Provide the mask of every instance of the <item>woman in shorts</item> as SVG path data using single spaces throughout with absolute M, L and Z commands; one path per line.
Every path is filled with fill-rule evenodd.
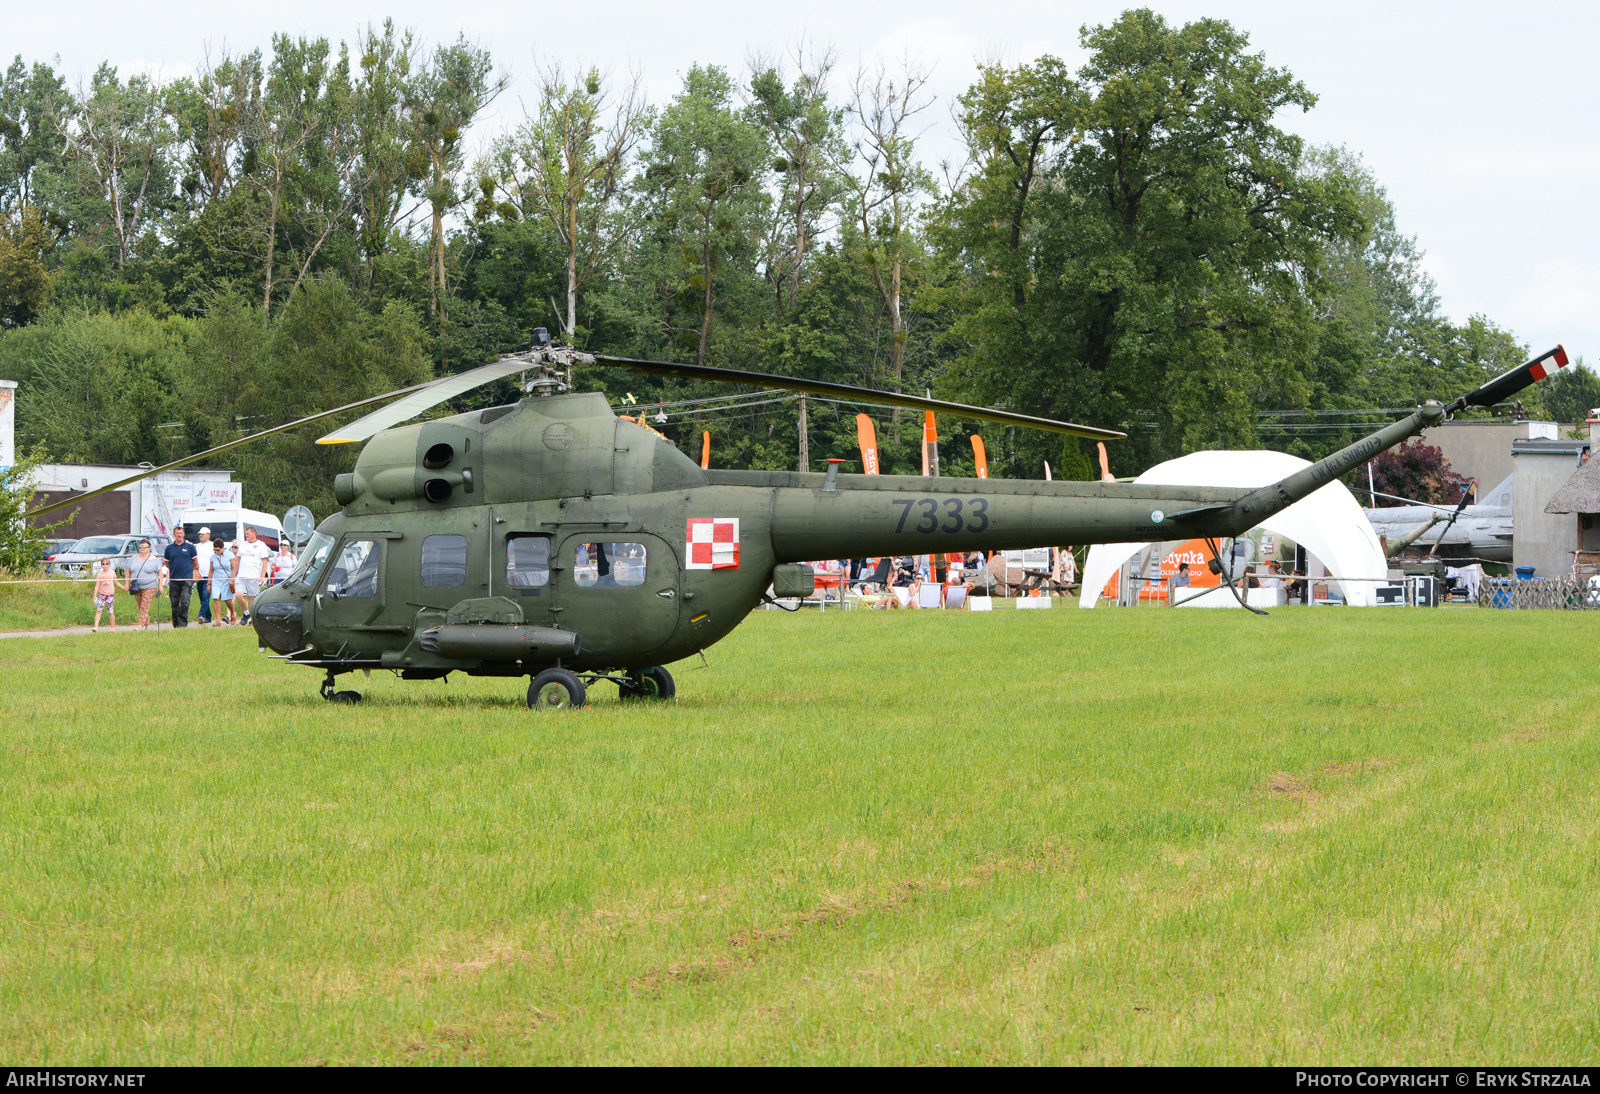
M 109 557 L 102 560 L 100 569 L 95 576 L 92 594 L 95 611 L 94 623 L 91 629 L 94 634 L 98 632 L 102 612 L 109 612 L 110 632 L 116 632 L 115 613 L 115 592 L 117 584 L 117 575 Z
M 224 542 L 220 539 L 212 539 L 213 563 L 211 567 L 211 585 L 210 589 L 213 606 L 213 627 L 223 627 L 225 614 L 229 624 L 233 624 L 232 601 L 232 561 L 224 552 Z

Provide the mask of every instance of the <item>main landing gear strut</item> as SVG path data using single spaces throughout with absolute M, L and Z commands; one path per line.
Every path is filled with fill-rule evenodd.
M 586 703 L 587 685 L 603 680 L 615 683 L 619 686 L 619 696 L 623 701 L 644 700 L 669 700 L 675 697 L 675 684 L 669 672 L 664 667 L 654 666 L 644 669 L 627 671 L 620 675 L 602 673 L 576 674 L 566 669 L 556 668 L 545 669 L 533 677 L 529 687 L 527 703 L 530 710 L 550 710 L 583 707 Z

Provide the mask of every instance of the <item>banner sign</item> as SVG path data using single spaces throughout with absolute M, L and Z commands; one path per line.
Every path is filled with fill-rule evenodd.
M 147 479 L 140 484 L 142 521 L 140 534 L 170 535 L 173 527 L 185 509 L 196 507 L 239 507 L 242 503 L 242 483 L 191 481 L 154 481 Z

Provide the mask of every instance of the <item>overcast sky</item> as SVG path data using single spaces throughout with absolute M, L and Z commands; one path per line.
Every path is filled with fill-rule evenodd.
M 1575 3 L 1368 2 L 1306 3 L 1176 0 L 1151 5 L 1177 24 L 1208 15 L 1231 20 L 1274 65 L 1287 67 L 1321 98 L 1314 111 L 1281 116 L 1281 124 L 1317 143 L 1341 144 L 1361 154 L 1390 193 L 1403 231 L 1417 236 L 1448 315 L 1458 321 L 1482 312 L 1540 351 L 1559 341 L 1591 362 L 1600 359 L 1600 282 L 1594 259 L 1600 236 L 1593 195 L 1600 7 Z M 71 81 L 87 76 L 99 61 L 174 76 L 192 73 L 207 50 L 266 48 L 275 30 L 353 39 L 360 26 L 388 15 L 432 42 L 466 32 L 516 78 L 529 73 L 536 55 L 642 74 L 652 102 L 670 97 L 690 63 L 717 63 L 738 70 L 753 50 L 781 51 L 803 37 L 834 46 L 842 70 L 907 56 L 930 69 L 939 102 L 928 114 L 923 146 L 929 164 L 954 153 L 947 104 L 971 80 L 975 59 L 1029 60 L 1047 52 L 1079 62 L 1078 29 L 1111 20 L 1127 5 L 1101 2 L 815 0 L 796 6 L 716 2 L 686 5 L 618 0 L 549 6 L 493 0 L 452 4 L 406 0 L 378 7 L 333 0 L 246 5 L 150 0 L 140 4 L 83 0 L 66 8 L 10 0 L 0 33 L 0 51 L 30 60 L 58 56 Z M 517 118 L 526 81 L 518 78 L 487 124 L 502 127 Z

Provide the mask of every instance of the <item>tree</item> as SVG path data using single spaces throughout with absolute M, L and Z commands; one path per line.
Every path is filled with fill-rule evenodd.
M 1579 358 L 1568 367 L 1562 369 L 1535 387 L 1532 392 L 1547 418 L 1562 423 L 1573 424 L 1582 423 L 1594 415 L 1595 408 L 1600 408 L 1600 377 Z
M 973 172 L 940 208 L 938 237 L 949 258 L 973 270 L 954 295 L 958 313 L 951 337 L 962 349 L 948 382 L 965 396 L 1113 426 L 1140 419 L 1152 426 L 1131 439 L 1144 460 L 1211 444 L 1253 444 L 1255 400 L 1265 390 L 1303 398 L 1303 364 L 1316 335 L 1317 302 L 1328 294 L 1323 258 L 1329 241 L 1357 239 L 1364 228 L 1354 188 L 1343 176 L 1308 173 L 1302 141 L 1273 124 L 1281 109 L 1309 109 L 1316 98 L 1287 72 L 1247 51 L 1248 39 L 1225 22 L 1205 19 L 1176 29 L 1144 9 L 1082 34 L 1091 57 L 1071 81 L 1057 61 L 1045 60 L 1010 73 L 992 71 L 963 102 L 964 124 L 979 152 Z
M 23 575 L 39 570 L 44 537 L 57 526 L 28 527 L 26 512 L 35 492 L 35 471 L 44 458 L 36 454 L 20 458 L 12 465 L 0 468 L 0 574 Z
M 64 80 L 48 66 L 37 62 L 28 68 L 18 55 L 0 78 L 0 212 L 10 212 L 20 206 L 37 203 L 36 180 L 39 173 L 57 168 L 67 144 L 65 128 L 72 111 L 72 101 Z
M 792 83 L 785 85 L 786 75 L 779 64 L 760 57 L 751 62 L 750 109 L 780 157 L 773 163 L 781 188 L 776 207 L 778 221 L 768 235 L 771 244 L 765 264 L 767 277 L 775 288 L 780 309 L 792 310 L 797 304 L 804 273 L 805 259 L 844 190 L 837 166 L 850 154 L 842 138 L 844 110 L 829 105 L 827 84 L 835 59 L 831 49 L 808 59 L 803 43 L 794 50 L 796 73 Z
M 1440 449 L 1415 438 L 1383 453 L 1371 460 L 1372 488 L 1381 494 L 1388 494 L 1394 497 L 1375 499 L 1378 507 L 1403 505 L 1407 502 L 1393 500 L 1399 498 L 1440 505 L 1456 505 L 1468 480 L 1454 471 Z
M 894 391 L 903 391 L 906 328 L 902 302 L 904 269 L 913 250 L 911 234 L 918 198 L 932 189 L 932 179 L 915 157 L 915 141 L 909 130 L 912 119 L 932 102 L 922 94 L 929 76 L 907 63 L 896 78 L 882 68 L 856 74 L 849 111 L 859 131 L 853 144 L 855 173 L 848 175 L 849 212 L 860 253 L 887 311 L 890 329 L 889 364 Z M 900 440 L 900 416 L 897 410 L 893 418 L 894 441 Z
M 652 226 L 658 244 L 677 252 L 676 260 L 667 259 L 669 277 L 673 266 L 689 273 L 683 304 L 693 295 L 697 320 L 695 362 L 706 362 L 719 305 L 719 291 L 732 290 L 736 272 L 754 273 L 749 260 L 769 199 L 762 185 L 771 154 L 762 131 L 733 109 L 731 80 L 722 68 L 693 66 L 685 77 L 683 89 L 660 114 L 643 160 L 641 221 Z M 683 331 L 668 312 L 665 324 L 671 334 Z
M 619 235 L 607 231 L 607 220 L 620 194 L 631 156 L 648 118 L 637 75 L 623 88 L 615 104 L 610 103 L 604 75 L 595 67 L 569 84 L 558 62 L 539 68 L 538 105 L 513 134 L 498 143 L 494 163 L 498 176 L 486 176 L 482 189 L 487 200 L 496 191 L 504 194 L 515 218 L 543 218 L 564 245 L 566 261 L 564 308 L 556 308 L 565 342 L 577 342 L 577 300 L 580 287 L 596 275 L 609 255 L 621 244 Z
M 446 319 L 445 300 L 448 294 L 445 218 L 468 199 L 456 183 L 463 164 L 463 135 L 479 113 L 509 84 L 506 77 L 492 78 L 492 62 L 488 51 L 472 46 L 463 35 L 456 44 L 435 49 L 427 68 L 415 75 L 409 86 L 406 104 L 413 150 L 420 161 L 420 191 L 430 210 L 430 259 L 428 271 L 431 314 L 442 324 Z
M 76 211 L 81 230 L 104 226 L 110 233 L 118 266 L 127 265 L 136 243 L 155 219 L 170 208 L 174 186 L 171 152 L 180 139 L 162 88 L 142 74 L 120 83 L 115 68 L 103 63 L 96 71 L 87 90 L 80 95 L 73 128 L 64 156 L 80 196 L 89 198 L 88 209 Z
M 362 169 L 355 195 L 359 242 L 364 262 L 363 286 L 369 294 L 374 290 L 379 257 L 391 248 L 391 235 L 401 217 L 406 193 L 420 182 L 422 163 L 411 147 L 410 120 L 406 111 L 417 48 L 411 31 L 397 33 L 392 20 L 386 19 L 380 32 L 369 26 L 362 37 L 361 73 L 355 86 L 353 136 Z
M 18 327 L 33 321 L 43 309 L 49 292 L 49 272 L 44 262 L 54 243 L 54 235 L 37 209 L 25 203 L 13 214 L 0 221 L 0 327 Z

